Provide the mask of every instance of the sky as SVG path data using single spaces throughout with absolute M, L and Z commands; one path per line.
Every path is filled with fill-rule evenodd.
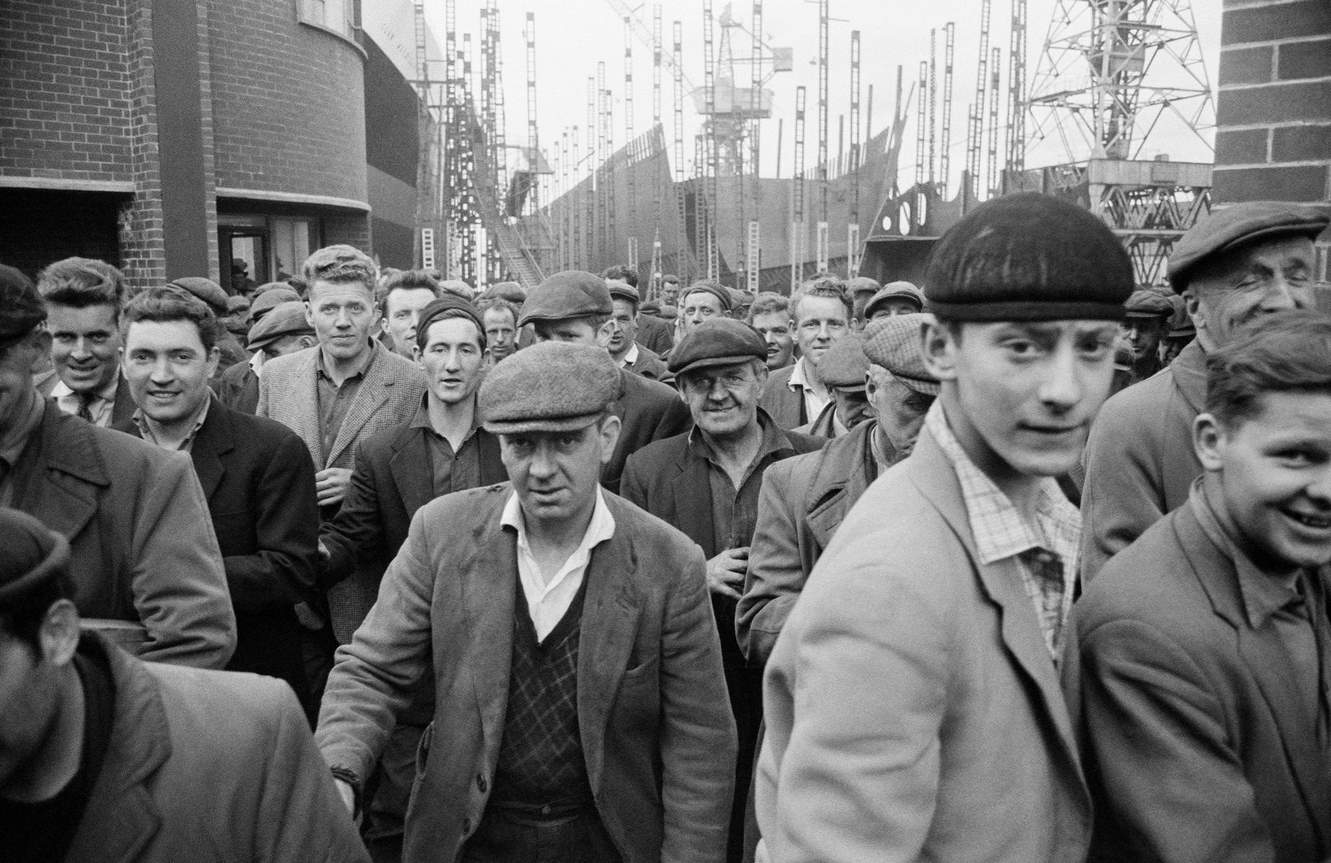
M 837 151 L 839 116 L 850 114 L 850 30 L 861 32 L 861 109 L 877 133 L 892 117 L 898 65 L 903 66 L 904 89 L 910 98 L 900 179 L 903 188 L 914 181 L 916 104 L 910 94 L 920 61 L 928 59 L 931 29 L 936 31 L 938 67 L 942 77 L 945 24 L 956 22 L 950 156 L 953 180 L 965 161 L 967 110 L 975 95 L 981 0 L 830 0 L 828 148 Z M 498 0 L 501 23 L 507 142 L 527 142 L 524 22 L 527 11 L 535 14 L 537 123 L 542 149 L 553 159 L 552 144 L 575 125 L 585 128 L 587 120 L 587 80 L 604 60 L 607 88 L 614 92 L 613 144 L 625 144 L 625 29 L 621 9 L 631 8 L 650 34 L 654 3 L 649 0 Z M 793 170 L 793 122 L 796 85 L 807 87 L 806 170 L 811 174 L 817 151 L 818 7 L 816 0 L 765 0 L 763 38 L 768 45 L 792 48 L 793 71 L 776 73 L 767 84 L 773 91 L 773 118 L 762 122 L 762 174 L 790 176 Z M 1195 20 L 1200 52 L 1190 71 L 1215 87 L 1220 41 L 1221 0 L 1151 0 Z M 703 81 L 703 0 L 661 0 L 665 49 L 669 53 L 673 20 L 682 21 L 685 75 L 699 88 Z M 1027 81 L 1035 81 L 1042 66 L 1041 53 L 1052 24 L 1069 15 L 1075 24 L 1085 21 L 1086 0 L 1027 0 Z M 1203 130 L 1204 141 L 1178 121 L 1164 120 L 1152 134 L 1140 156 L 1148 159 L 1164 153 L 1174 160 L 1210 161 L 1210 130 Z M 638 135 L 652 124 L 652 52 L 649 41 L 632 40 L 634 131 Z M 1012 0 L 992 0 L 990 46 L 1002 48 L 1003 90 L 1006 86 Z M 456 0 L 458 30 L 472 32 L 475 56 L 479 61 L 480 0 Z M 1067 149 L 1052 132 L 1043 145 L 1028 150 L 1027 166 L 1068 162 Z M 684 147 L 690 173 L 697 118 L 686 85 Z M 751 25 L 752 0 L 712 1 L 716 19 L 728 4 L 745 29 Z M 663 68 L 662 109 L 668 145 L 673 137 L 670 69 Z M 441 43 L 444 31 L 444 0 L 428 0 L 426 13 Z M 751 45 L 747 33 L 730 28 L 736 55 L 748 57 Z M 784 118 L 780 166 L 776 161 L 779 118 Z M 737 78 L 748 80 L 749 65 L 736 65 Z M 714 39 L 719 47 L 723 27 L 714 25 Z M 870 84 L 874 90 L 871 110 L 868 99 Z M 942 110 L 941 79 L 937 112 Z M 1057 82 L 1076 85 L 1070 76 Z

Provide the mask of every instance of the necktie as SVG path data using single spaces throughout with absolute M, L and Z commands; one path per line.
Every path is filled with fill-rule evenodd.
M 77 412 L 77 416 L 90 423 L 94 422 L 90 409 L 90 405 L 95 396 L 86 393 L 79 395 L 79 404 Z

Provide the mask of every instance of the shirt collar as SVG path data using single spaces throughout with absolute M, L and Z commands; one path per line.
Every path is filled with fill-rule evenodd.
M 760 406 L 755 413 L 762 435 L 760 446 L 750 466 L 761 464 L 768 455 L 794 451 L 789 439 L 764 410 Z M 704 458 L 715 463 L 715 452 L 708 439 L 697 426 L 693 425 L 688 432 L 687 443 L 688 447 Z
M 598 486 L 592 515 L 581 542 L 570 558 L 581 552 L 588 552 L 600 543 L 612 538 L 616 525 L 613 515 L 606 503 L 602 489 Z M 506 502 L 501 515 L 501 526 L 516 530 L 518 547 L 525 549 L 529 548 L 524 515 L 515 489 Z
M 204 399 L 189 433 L 176 449 L 183 451 L 189 451 L 199 431 L 206 420 L 213 397 L 211 393 Z M 131 417 L 143 439 L 156 445 L 160 444 L 141 408 L 136 408 Z
M 254 352 L 248 361 L 249 366 L 256 376 L 261 376 L 261 371 L 266 359 L 266 355 L 262 349 L 259 349 Z
M 114 401 L 119 384 L 120 378 L 119 370 L 111 381 L 94 394 L 94 400 L 105 401 Z M 63 380 L 58 378 L 51 391 L 51 397 L 59 400 L 78 396 Z
M 437 435 L 430 420 L 429 411 L 429 396 L 428 391 L 422 398 L 408 428 L 416 428 L 425 429 Z M 476 395 L 472 395 L 474 407 L 471 427 L 466 438 L 470 438 L 480 426 L 480 416 L 478 406 L 475 405 Z
M 637 343 L 633 342 L 621 362 L 621 366 L 627 368 L 637 361 L 639 354 L 639 349 Z
M 972 533 L 981 562 L 987 565 L 1035 548 L 1042 548 L 1055 552 L 1062 558 L 1065 569 L 1075 570 L 1081 523 L 1080 513 L 1064 496 L 1055 479 L 1045 476 L 1039 483 L 1036 506 L 1036 524 L 1029 523 L 1009 498 L 968 456 L 950 428 L 941 401 L 936 401 L 926 414 L 925 425 L 953 466 L 960 485 Z
M 343 380 L 350 380 L 366 375 L 377 357 L 379 352 L 385 349 L 380 346 L 376 339 L 371 338 L 369 342 L 370 348 L 363 356 L 361 366 Z M 331 379 L 326 370 L 322 345 L 318 345 L 315 356 L 317 375 Z
M 791 391 L 798 392 L 808 387 L 808 383 L 806 377 L 803 357 L 797 357 L 794 362 L 793 369 L 787 384 L 788 387 Z

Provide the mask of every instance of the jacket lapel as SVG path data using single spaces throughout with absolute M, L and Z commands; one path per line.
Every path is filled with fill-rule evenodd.
M 129 386 L 123 375 L 119 375 L 112 410 L 110 425 L 115 426 L 125 422 L 131 419 L 137 407 L 132 397 Z
M 463 605 L 465 610 L 473 691 L 488 751 L 497 758 L 505 721 L 512 658 L 515 597 L 517 584 L 516 534 L 501 527 L 499 521 L 506 495 L 497 495 L 499 502 L 496 510 L 479 524 L 473 534 L 473 560 L 459 562 L 459 572 L 463 574 Z
M 357 437 L 362 427 L 389 398 L 389 388 L 395 383 L 386 373 L 388 362 L 385 349 L 373 340 L 372 349 L 375 353 L 375 358 L 366 372 L 347 411 L 329 452 L 325 454 L 325 466 L 334 464 Z
M 97 491 L 89 486 L 109 486 L 109 478 L 101 461 L 91 425 L 64 417 L 52 401 L 47 401 L 39 431 L 42 436 L 42 456 L 46 469 L 40 476 L 34 474 L 29 491 L 37 506 L 23 508 L 71 541 L 79 534 L 95 514 L 98 507 Z
M 709 559 L 723 549 L 718 546 L 719 539 L 714 534 L 708 468 L 705 460 L 692 452 L 685 441 L 682 446 L 673 474 L 669 481 L 673 503 L 673 519 L 666 520 L 700 545 Z
M 389 468 L 407 513 L 413 514 L 433 497 L 432 479 L 424 468 L 428 464 L 426 434 L 425 429 L 406 427 L 399 433 L 393 443 L 393 453 L 389 461 Z
M 226 408 L 217 398 L 213 397 L 204 423 L 197 434 L 190 451 L 195 470 L 206 499 L 211 500 L 225 473 L 225 466 L 222 456 L 234 449 L 234 438 L 233 427 Z
M 280 384 L 269 390 L 269 400 L 268 415 L 282 420 L 304 441 L 312 457 L 317 472 L 327 466 L 327 460 L 322 448 L 322 439 L 319 431 L 320 419 L 318 400 L 318 384 L 317 357 L 321 347 L 316 345 L 295 355 L 300 361 L 293 366 L 291 380 L 295 384 L 288 389 Z M 290 404 L 274 409 L 274 400 L 283 401 L 290 400 Z

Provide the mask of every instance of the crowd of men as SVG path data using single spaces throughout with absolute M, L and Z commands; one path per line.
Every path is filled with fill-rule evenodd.
M 1136 286 L 1127 251 L 1095 215 L 1051 197 L 1023 193 L 981 204 L 944 235 L 930 254 L 923 285 L 817 274 L 788 297 L 666 277 L 648 288 L 629 267 L 554 273 L 529 291 L 505 281 L 477 290 L 423 271 L 388 271 L 349 245 L 319 248 L 295 278 L 231 295 L 201 276 L 132 291 L 106 262 L 70 257 L 29 276 L 0 265 L 0 857 L 17 861 L 563 861 L 589 863 L 801 861 L 1324 861 L 1331 855 L 1331 322 L 1315 308 L 1314 239 L 1327 229 L 1331 208 L 1266 202 L 1231 205 L 1199 221 L 1174 247 L 1167 286 Z

